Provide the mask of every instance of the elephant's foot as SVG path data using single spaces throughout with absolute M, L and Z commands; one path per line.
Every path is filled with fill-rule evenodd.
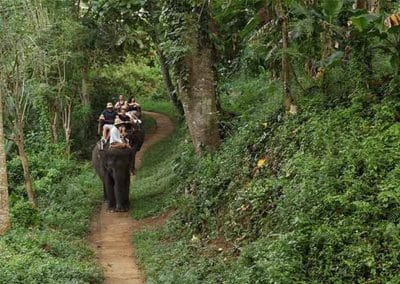
M 125 206 L 117 205 L 116 209 L 114 210 L 117 212 L 125 212 L 129 211 L 129 206 Z
M 111 205 L 107 206 L 107 211 L 110 212 L 115 212 L 116 211 L 116 207 L 114 206 L 109 206 Z
M 128 210 L 120 208 L 121 209 L 116 209 L 115 212 L 127 212 Z

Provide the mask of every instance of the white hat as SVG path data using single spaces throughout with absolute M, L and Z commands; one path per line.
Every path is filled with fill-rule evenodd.
M 124 124 L 124 120 L 123 122 L 120 118 L 117 117 L 114 122 L 115 127 L 116 126 L 119 125 Z

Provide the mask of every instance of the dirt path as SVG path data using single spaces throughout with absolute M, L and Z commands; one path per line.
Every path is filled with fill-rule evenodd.
M 139 284 L 145 283 L 144 276 L 139 269 L 135 257 L 134 248 L 132 244 L 131 237 L 133 232 L 147 225 L 156 225 L 167 218 L 168 214 L 164 214 L 158 217 L 137 221 L 133 220 L 130 213 L 111 213 L 106 211 L 106 206 L 104 203 L 101 210 L 93 219 L 91 225 L 91 232 L 89 238 L 92 247 L 95 251 L 98 262 L 103 268 L 105 280 L 104 283 L 109 284 L 122 284 L 126 283 Z M 155 133 L 147 136 L 141 150 L 136 155 L 136 167 L 138 170 L 141 166 L 144 152 L 152 145 L 158 141 L 172 134 L 175 128 L 173 122 L 167 117 L 158 113 L 148 112 L 144 112 L 157 120 L 157 127 Z

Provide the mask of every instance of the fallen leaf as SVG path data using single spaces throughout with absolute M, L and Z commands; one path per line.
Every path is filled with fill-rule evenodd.
M 266 163 L 266 159 L 264 158 L 260 159 L 259 159 L 257 163 L 257 168 L 262 168 Z

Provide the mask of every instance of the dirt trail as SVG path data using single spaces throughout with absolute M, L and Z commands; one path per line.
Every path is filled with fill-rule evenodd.
M 106 206 L 104 203 L 101 210 L 93 219 L 91 225 L 91 232 L 89 238 L 90 244 L 95 251 L 98 262 L 103 268 L 105 280 L 104 283 L 109 284 L 122 284 L 126 283 L 135 284 L 140 284 L 145 283 L 144 276 L 139 269 L 135 257 L 134 248 L 132 244 L 131 237 L 133 232 L 147 225 L 156 225 L 163 222 L 168 217 L 168 213 L 155 218 L 151 218 L 137 221 L 132 218 L 129 212 L 125 213 L 111 213 L 106 211 Z M 175 128 L 173 122 L 167 117 L 158 113 L 148 112 L 144 112 L 148 115 L 152 116 L 157 122 L 157 127 L 155 133 L 147 136 L 141 150 L 136 154 L 136 167 L 138 170 L 141 166 L 144 152 L 152 145 L 158 141 L 172 134 Z

